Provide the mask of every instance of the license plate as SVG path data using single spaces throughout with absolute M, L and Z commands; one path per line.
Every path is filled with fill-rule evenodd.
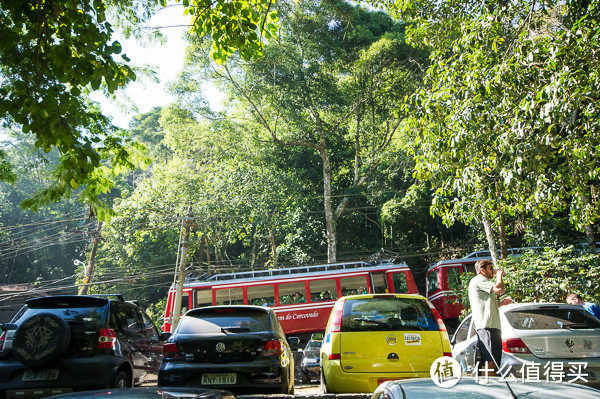
M 202 375 L 202 385 L 230 385 L 236 383 L 236 373 L 208 373 Z
M 44 381 L 57 380 L 59 373 L 59 369 L 42 369 L 40 370 L 26 370 L 22 378 L 22 381 Z

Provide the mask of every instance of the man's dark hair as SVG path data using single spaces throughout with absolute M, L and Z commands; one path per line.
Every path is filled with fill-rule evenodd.
M 486 268 L 488 265 L 492 265 L 493 267 L 493 262 L 490 260 L 480 260 L 475 263 L 475 268 L 476 274 L 480 274 L 481 270 Z
M 566 298 L 567 301 L 575 298 L 579 300 L 583 300 L 581 296 L 579 294 L 575 293 L 569 293 Z

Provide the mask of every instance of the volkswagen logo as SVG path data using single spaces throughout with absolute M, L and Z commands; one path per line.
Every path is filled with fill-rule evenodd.
M 573 348 L 575 345 L 575 343 L 573 339 L 569 339 L 565 340 L 565 343 L 568 348 Z
M 397 339 L 395 335 L 394 335 L 391 334 L 386 337 L 386 342 L 390 345 L 395 345 L 397 343 Z
M 221 342 L 220 342 L 218 343 L 217 343 L 215 348 L 217 352 L 221 353 L 222 352 L 225 350 L 225 344 Z

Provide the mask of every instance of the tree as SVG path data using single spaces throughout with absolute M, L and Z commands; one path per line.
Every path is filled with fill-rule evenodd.
M 545 2 L 535 8 L 532 2 L 502 4 L 489 2 L 475 12 L 462 12 L 477 7 L 476 2 L 423 2 L 426 6 L 418 11 L 422 16 L 409 31 L 409 40 L 417 45 L 434 46 L 424 88 L 412 104 L 415 139 L 413 143 L 418 176 L 422 179 L 433 181 L 438 189 L 433 208 L 449 223 L 458 220 L 469 222 L 479 221 L 499 228 L 501 244 L 506 242 L 502 232 L 506 217 L 526 214 L 538 218 L 569 209 L 571 221 L 581 231 L 585 230 L 589 241 L 594 242 L 592 225 L 598 220 L 595 186 L 598 174 L 597 133 L 595 126 L 597 96 L 590 94 L 597 83 L 596 30 L 595 2 L 588 3 L 586 8 L 575 2 L 567 2 L 564 9 L 559 3 Z M 404 2 L 405 15 L 417 11 L 417 2 Z M 444 33 L 432 31 L 441 24 L 448 26 Z M 443 21 L 434 17 L 444 11 L 448 15 Z M 490 249 L 496 243 L 489 233 Z
M 77 0 L 24 2 L 11 0 L 1 0 L 0 6 L 0 118 L 6 123 L 14 123 L 35 137 L 35 146 L 47 152 L 56 147 L 60 154 L 54 182 L 23 202 L 23 206 L 36 210 L 42 204 L 56 201 L 77 191 L 81 202 L 103 206 L 101 198 L 114 184 L 111 176 L 125 168 L 135 168 L 137 155 L 134 143 L 122 134 L 87 96 L 90 92 L 101 89 L 110 95 L 136 79 L 135 73 L 127 64 L 129 58 L 121 52 L 121 44 L 114 39 L 116 25 L 126 37 L 138 33 L 139 25 L 150 18 L 161 5 L 166 5 L 166 0 L 152 0 L 141 2 L 105 0 L 82 2 Z M 218 1 L 214 3 L 184 0 L 185 11 L 194 15 L 193 31 L 200 35 L 211 35 L 214 39 L 214 58 L 221 61 L 236 50 L 246 59 L 260 56 L 263 45 L 259 40 L 272 38 L 277 29 L 277 16 L 269 3 L 249 1 Z M 0 179 L 7 181 L 14 180 L 10 165 L 6 163 L 4 154 L 0 151 Z
M 122 47 L 113 37 L 113 28 L 106 20 L 107 4 L 101 1 L 85 2 L 71 0 L 26 2 L 3 0 L 0 4 L 0 61 L 0 117 L 7 123 L 16 123 L 25 132 L 35 135 L 35 146 L 47 152 L 56 147 L 60 156 L 53 183 L 23 202 L 23 206 L 36 210 L 40 204 L 56 201 L 82 187 L 87 187 L 78 193 L 82 201 L 100 203 L 99 196 L 111 187 L 110 173 L 122 167 L 134 167 L 133 156 L 127 148 L 128 142 L 86 97 L 88 92 L 104 87 L 109 94 L 136 78 L 133 70 L 117 59 Z M 133 3 L 106 2 L 129 15 L 138 8 Z M 141 8 L 142 12 L 153 8 L 155 2 L 148 2 Z M 110 161 L 108 169 L 102 160 Z M 120 61 L 129 61 L 123 54 Z
M 321 182 L 328 249 L 328 262 L 335 262 L 337 243 L 336 223 L 349 206 L 353 194 L 364 187 L 383 160 L 403 117 L 397 112 L 402 98 L 413 90 L 419 77 L 418 63 L 421 53 L 412 51 L 402 40 L 402 26 L 395 23 L 383 13 L 370 12 L 341 2 L 322 2 L 307 1 L 291 4 L 280 3 L 278 7 L 283 27 L 278 39 L 268 44 L 263 58 L 251 64 L 241 63 L 231 59 L 221 67 L 209 64 L 202 42 L 196 44 L 190 56 L 184 76 L 186 80 L 202 81 L 207 78 L 216 79 L 231 96 L 233 107 L 238 110 L 236 118 L 244 121 L 249 133 L 271 145 L 306 148 L 318 155 L 321 165 Z M 341 198 L 335 206 L 333 197 L 341 194 Z M 349 160 L 348 147 L 353 149 Z M 205 67 L 197 67 L 202 61 Z

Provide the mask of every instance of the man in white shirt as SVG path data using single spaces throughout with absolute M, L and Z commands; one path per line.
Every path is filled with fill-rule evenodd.
M 482 260 L 475 263 L 476 276 L 471 279 L 469 286 L 469 298 L 472 310 L 472 318 L 478 337 L 478 345 L 481 357 L 481 361 L 486 364 L 486 369 L 494 371 L 487 373 L 491 376 L 496 375 L 495 371 L 499 367 L 501 362 L 502 350 L 501 325 L 499 311 L 499 306 L 510 303 L 511 299 L 507 298 L 499 304 L 496 296 L 505 293 L 505 288 L 503 278 L 505 274 L 503 270 L 496 270 L 496 282 L 493 281 L 494 274 L 493 263 L 489 260 Z

